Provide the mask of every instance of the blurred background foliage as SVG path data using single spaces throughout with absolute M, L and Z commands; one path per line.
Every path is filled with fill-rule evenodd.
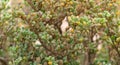
M 0 57 L 1 57 L 5 58 L 8 63 L 8 65 L 119 65 L 120 63 L 120 10 L 120 1 L 118 0 L 0 0 Z M 63 22 L 62 22 L 67 17 L 67 21 L 69 24 L 68 30 L 67 28 L 65 32 L 62 31 L 60 27 Z

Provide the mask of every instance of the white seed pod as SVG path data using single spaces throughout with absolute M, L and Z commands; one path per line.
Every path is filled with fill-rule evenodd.
M 60 27 L 62 32 L 62 34 L 63 36 L 66 31 L 68 27 L 69 29 L 69 24 L 66 16 L 62 21 L 62 23 Z
M 103 49 L 102 48 L 102 44 L 99 44 L 97 48 L 99 50 Z
M 93 40 L 94 42 L 100 38 L 100 36 L 97 32 L 93 37 Z
M 35 43 L 35 45 L 41 45 L 41 42 L 38 40 L 36 40 Z

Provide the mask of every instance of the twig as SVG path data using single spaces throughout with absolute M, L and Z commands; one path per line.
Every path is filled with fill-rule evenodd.
M 34 8 L 34 11 L 38 12 L 39 10 L 38 11 L 34 5 L 33 5 L 31 0 L 26 0 L 28 3 L 32 8 L 33 10 Z
M 2 64 L 3 65 L 8 65 L 7 60 L 2 57 L 0 57 L 0 61 Z

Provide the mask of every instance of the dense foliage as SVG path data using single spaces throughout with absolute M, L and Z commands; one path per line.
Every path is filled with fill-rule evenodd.
M 120 63 L 120 18 L 119 20 L 120 14 L 120 10 L 119 12 L 120 6 L 120 2 L 116 0 L 24 0 L 0 0 L 0 56 L 4 58 L 5 58 L 9 65 L 119 65 Z M 68 30 L 67 28 L 65 32 L 61 31 L 61 27 L 62 21 L 66 18 L 69 25 Z

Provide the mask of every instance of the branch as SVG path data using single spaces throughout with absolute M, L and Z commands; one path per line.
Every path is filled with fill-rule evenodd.
M 36 31 L 35 27 L 32 26 L 30 22 L 30 19 L 26 19 L 26 17 L 24 16 L 20 16 L 21 18 L 22 19 L 28 22 L 28 24 L 31 30 L 36 34 L 38 38 L 41 43 L 41 44 L 46 50 L 47 51 L 48 51 L 52 54 L 56 56 L 59 56 L 60 55 L 61 57 L 62 53 L 58 53 L 57 51 L 50 50 L 52 49 L 46 45 L 39 36 L 39 32 L 40 32 L 42 31 L 37 32 L 39 31 Z
M 120 57 L 120 53 L 118 49 L 112 39 L 112 45 L 116 51 L 119 57 Z
M 36 10 L 36 12 L 40 10 L 36 9 L 37 8 L 33 5 L 31 0 L 26 0 L 28 3 L 32 8 L 32 10 L 33 8 L 35 12 Z
M 2 64 L 3 65 L 8 65 L 7 60 L 2 57 L 0 57 L 0 61 Z

